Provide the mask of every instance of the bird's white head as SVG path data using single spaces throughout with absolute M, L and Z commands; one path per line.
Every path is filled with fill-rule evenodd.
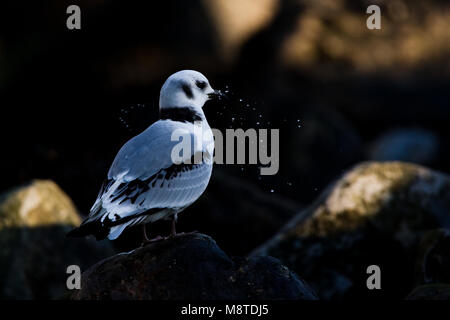
M 184 70 L 172 74 L 165 82 L 161 90 L 159 104 L 160 110 L 167 108 L 181 108 L 190 107 L 196 109 L 201 109 L 207 100 L 221 95 L 221 92 L 213 89 L 209 83 L 208 79 L 201 73 L 193 70 Z

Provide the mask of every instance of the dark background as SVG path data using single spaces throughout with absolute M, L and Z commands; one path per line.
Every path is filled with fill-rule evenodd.
M 272 234 L 297 210 L 311 203 L 326 186 L 354 164 L 363 160 L 401 160 L 419 163 L 444 172 L 450 172 L 449 135 L 450 105 L 450 7 L 446 1 L 289 1 L 285 0 L 245 1 L 193 1 L 97 1 L 3 1 L 0 8 L 0 81 L 2 150 L 0 192 L 37 178 L 54 180 L 68 193 L 82 214 L 87 214 L 112 161 L 122 144 L 156 120 L 158 115 L 158 96 L 161 85 L 171 73 L 184 69 L 195 69 L 206 75 L 215 88 L 230 89 L 230 101 L 208 102 L 205 111 L 210 125 L 215 128 L 279 128 L 281 137 L 280 170 L 276 176 L 258 176 L 258 166 L 216 165 L 211 186 L 199 202 L 187 210 L 180 218 L 180 231 L 198 230 L 212 235 L 231 254 L 244 254 Z M 248 202 L 249 194 L 258 202 L 267 201 L 276 214 L 265 220 L 265 226 L 261 227 L 245 213 L 254 209 Z M 382 7 L 382 30 L 368 30 L 365 25 L 367 5 L 376 3 Z M 81 30 L 68 30 L 66 9 L 71 3 L 81 6 Z M 138 239 L 129 233 L 132 240 L 118 245 L 134 246 Z M 167 233 L 169 225 L 163 224 L 158 230 Z M 233 186 L 244 188 L 246 192 L 233 192 Z M 222 214 L 214 218 L 212 206 Z

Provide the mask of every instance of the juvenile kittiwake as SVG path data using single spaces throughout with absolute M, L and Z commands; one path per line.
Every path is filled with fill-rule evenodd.
M 172 219 L 171 237 L 176 235 L 175 226 L 178 214 L 198 199 L 205 190 L 211 177 L 214 146 L 212 133 L 202 108 L 207 100 L 222 95 L 220 91 L 212 89 L 206 77 L 197 71 L 183 70 L 170 76 L 162 86 L 159 103 L 160 119 L 140 134 L 125 143 L 116 156 L 109 170 L 108 175 L 88 216 L 79 227 L 69 232 L 69 236 L 83 236 L 91 234 L 99 240 L 107 237 L 111 240 L 118 238 L 124 229 L 139 224 L 143 226 L 144 243 L 151 241 L 147 237 L 144 224 L 163 219 Z M 189 138 L 191 147 L 181 152 L 174 152 L 174 148 L 180 145 L 180 137 Z M 180 158 L 174 161 L 174 155 Z

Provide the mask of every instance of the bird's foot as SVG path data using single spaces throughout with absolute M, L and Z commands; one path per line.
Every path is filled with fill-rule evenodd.
M 148 244 L 164 240 L 166 239 L 165 237 L 157 236 L 157 237 L 150 239 L 144 239 L 141 245 L 143 247 Z
M 166 239 L 174 238 L 186 235 L 189 235 L 198 233 L 198 232 L 196 229 L 195 231 L 187 232 L 176 233 L 172 233 L 168 236 L 164 238 Z
M 199 231 L 195 230 L 193 231 L 184 233 L 184 232 L 181 234 L 186 235 L 190 235 L 199 233 Z

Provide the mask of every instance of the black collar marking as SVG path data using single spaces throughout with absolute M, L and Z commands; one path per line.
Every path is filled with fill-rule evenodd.
M 171 108 L 167 108 L 161 109 L 160 116 L 161 120 L 170 120 L 182 122 L 188 122 L 193 123 L 196 121 L 202 121 L 203 119 L 201 115 L 193 109 L 189 107 L 173 107 Z

